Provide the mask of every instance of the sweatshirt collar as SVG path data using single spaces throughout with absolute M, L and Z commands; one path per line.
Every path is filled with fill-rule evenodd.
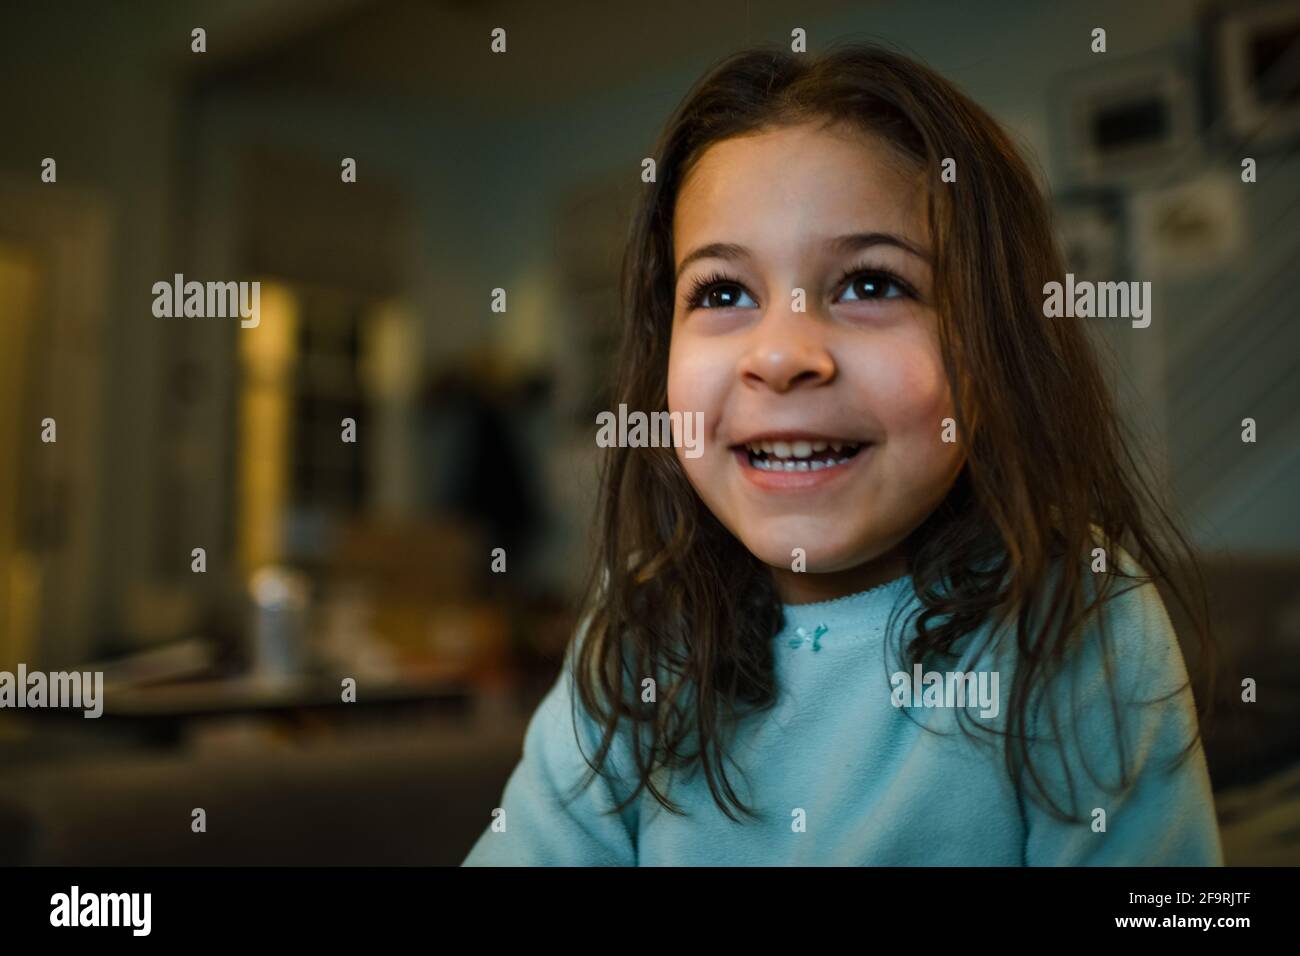
M 850 628 L 861 630 L 866 624 L 881 624 L 900 596 L 911 593 L 911 575 L 905 575 L 867 590 L 825 601 L 803 604 L 782 604 L 785 625 L 781 634 L 786 635 L 802 631 L 801 638 L 811 642 L 818 629 L 829 640 L 836 630 Z

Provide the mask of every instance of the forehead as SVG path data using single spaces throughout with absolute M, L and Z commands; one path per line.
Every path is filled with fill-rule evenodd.
M 676 260 L 701 242 L 731 241 L 758 246 L 767 243 L 788 244 L 869 229 L 899 233 L 924 244 L 927 236 L 922 172 L 881 137 L 842 123 L 834 127 L 804 123 L 726 139 L 709 146 L 689 172 L 679 192 L 674 210 L 674 253 Z

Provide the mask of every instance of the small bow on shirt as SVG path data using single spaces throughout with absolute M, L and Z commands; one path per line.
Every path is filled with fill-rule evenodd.
M 789 641 L 789 647 L 798 648 L 806 644 L 811 644 L 813 652 L 820 651 L 820 639 L 829 629 L 826 625 L 820 624 L 810 633 L 803 627 L 797 627 L 794 632 L 794 636 Z

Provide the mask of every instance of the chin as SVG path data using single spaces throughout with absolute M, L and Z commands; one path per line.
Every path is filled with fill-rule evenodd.
M 793 549 L 798 547 L 804 550 L 807 573 L 830 573 L 850 569 L 870 560 L 872 552 L 859 542 L 841 541 L 828 541 L 825 532 L 820 529 L 810 528 L 804 530 L 796 529 L 778 534 L 740 536 L 741 543 L 762 562 L 772 567 L 790 570 L 794 560 Z

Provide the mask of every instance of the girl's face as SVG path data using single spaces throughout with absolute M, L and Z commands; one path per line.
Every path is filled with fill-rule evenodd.
M 952 415 L 950 391 L 939 351 L 923 190 L 919 180 L 883 141 L 846 126 L 827 128 L 807 123 L 726 140 L 709 147 L 683 183 L 674 212 L 674 257 L 677 273 L 668 380 L 668 410 L 703 414 L 703 453 L 693 459 L 676 450 L 687 477 L 714 515 L 757 557 L 772 567 L 783 601 L 798 603 L 852 593 L 905 574 L 904 540 L 941 502 L 962 468 L 958 444 L 943 442 L 944 419 Z

